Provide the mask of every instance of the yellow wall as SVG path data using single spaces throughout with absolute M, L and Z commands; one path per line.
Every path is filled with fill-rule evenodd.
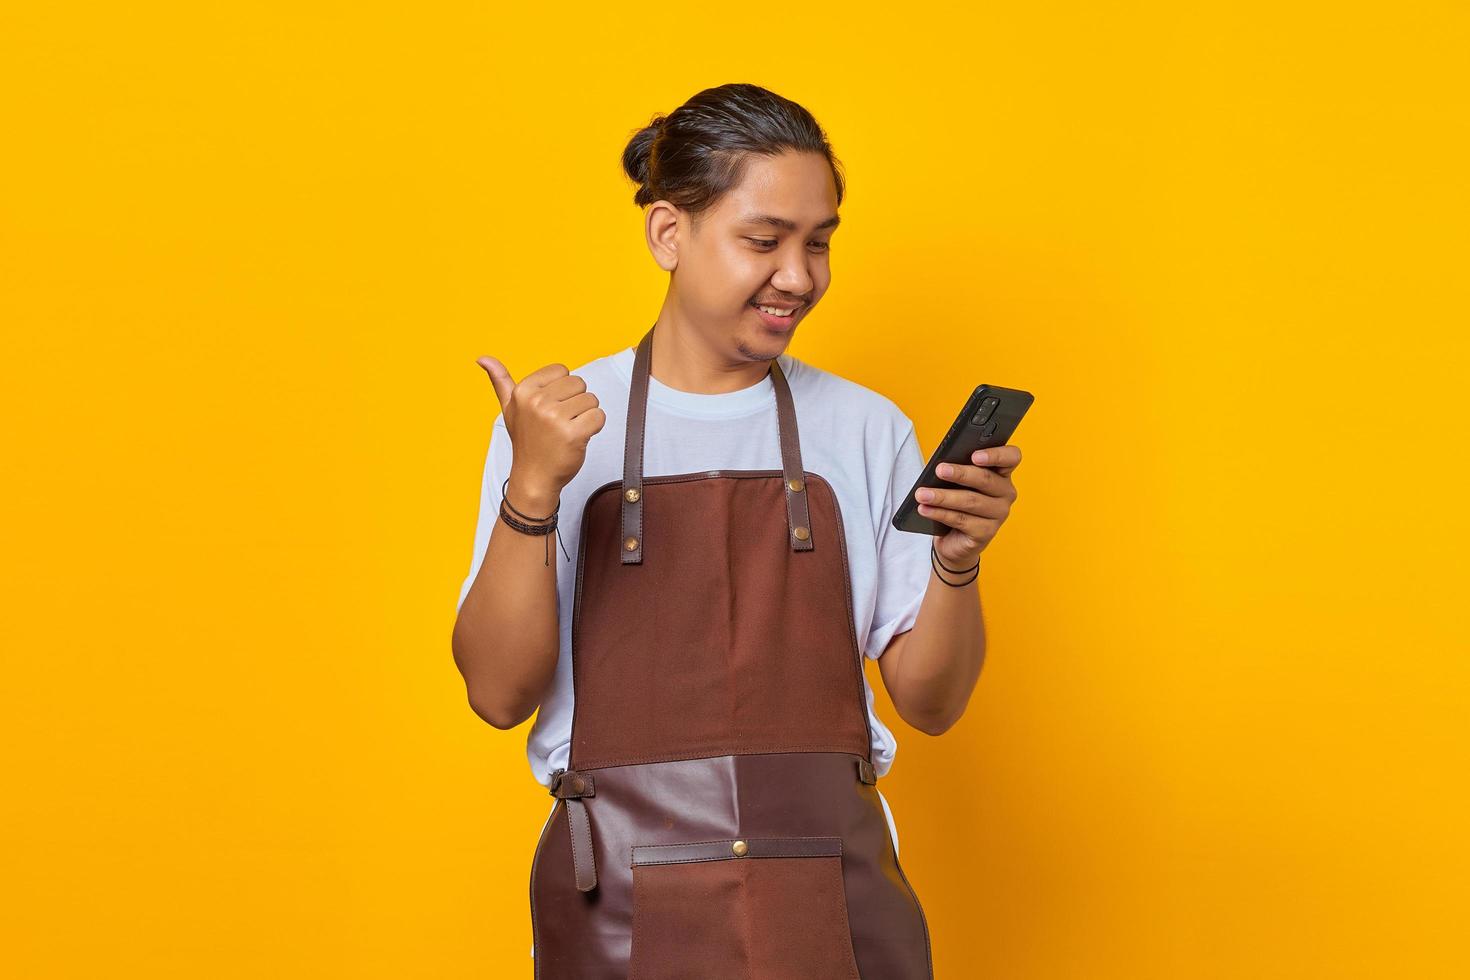
M 926 454 L 974 382 L 1024 386 L 1038 398 L 1020 433 L 1019 501 L 980 576 L 991 656 L 966 719 L 939 740 L 902 726 L 870 673 L 901 744 L 887 794 L 944 978 L 1460 977 L 1467 975 L 1465 491 L 1467 11 L 1463 4 L 1017 4 L 998 11 L 745 6 L 509 18 L 484 4 L 165 4 L 16 6 L 0 25 L 0 427 L 4 682 L 0 687 L 0 972 L 12 977 L 529 977 L 528 865 L 549 800 L 525 765 L 525 730 L 496 732 L 468 710 L 448 643 L 495 402 L 476 355 L 500 356 L 518 377 L 551 360 L 573 365 L 636 341 L 663 296 L 618 159 L 628 132 L 707 85 L 753 80 L 807 104 L 830 131 L 851 181 L 830 291 L 791 352 L 890 395 L 917 421 Z

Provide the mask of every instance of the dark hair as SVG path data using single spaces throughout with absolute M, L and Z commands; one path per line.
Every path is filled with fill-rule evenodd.
M 659 114 L 632 136 L 623 153 L 623 170 L 639 186 L 632 199 L 640 207 L 664 198 L 696 218 L 742 179 L 748 154 L 776 155 L 787 150 L 822 154 L 832 169 L 839 205 L 844 195 L 845 185 L 840 162 L 834 156 L 826 135 L 811 113 L 799 104 L 752 83 L 732 83 L 702 90 L 668 115 Z

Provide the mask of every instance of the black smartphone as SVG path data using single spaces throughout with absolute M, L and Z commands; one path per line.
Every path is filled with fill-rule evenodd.
M 972 465 L 971 455 L 978 450 L 1007 444 L 1034 399 L 1032 394 L 1023 390 L 980 384 L 973 392 L 892 518 L 892 525 L 898 530 L 930 534 L 944 534 L 951 530 L 950 526 L 920 514 L 915 494 L 921 487 L 972 489 L 938 477 L 934 474 L 938 465 L 944 462 Z

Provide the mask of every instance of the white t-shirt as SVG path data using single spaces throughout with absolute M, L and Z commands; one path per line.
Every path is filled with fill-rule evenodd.
M 826 479 L 836 495 L 845 531 L 856 637 L 863 656 L 877 660 L 892 637 L 913 627 L 930 578 L 930 535 L 896 531 L 889 520 L 925 465 L 912 422 L 888 397 L 783 353 L 779 358 L 793 396 L 803 468 Z M 527 757 L 536 780 L 549 788 L 553 769 L 568 767 L 573 709 L 571 634 L 576 565 L 583 508 L 589 495 L 604 483 L 622 478 L 627 409 L 635 350 L 631 346 L 571 369 L 597 398 L 608 420 L 589 441 L 583 467 L 561 493 L 557 534 L 550 537 L 551 556 L 557 569 L 560 652 L 552 688 L 539 708 L 527 739 Z M 647 476 L 719 469 L 780 469 L 781 463 L 773 382 L 767 374 L 755 385 L 722 394 L 702 394 L 677 390 L 649 376 L 643 472 Z M 503 416 L 496 416 L 487 453 L 471 566 L 458 595 L 461 606 L 477 575 L 499 512 L 502 486 L 514 457 Z M 873 690 L 863 674 L 874 768 L 880 778 L 891 769 L 897 740 L 873 709 Z M 897 836 L 888 802 L 880 794 L 896 849 Z

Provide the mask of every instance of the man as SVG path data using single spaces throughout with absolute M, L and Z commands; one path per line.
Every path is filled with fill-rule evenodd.
M 920 511 L 953 529 L 935 537 L 893 530 L 888 519 L 923 467 L 912 423 L 888 398 L 785 354 L 792 335 L 831 284 L 829 255 L 844 186 L 826 138 L 806 109 L 754 85 L 710 88 L 633 135 L 623 159 L 644 210 L 646 243 L 670 282 L 656 321 L 637 343 L 576 368 L 550 363 L 516 382 L 495 357 L 480 357 L 500 404 L 486 463 L 475 551 L 461 594 L 452 647 L 474 711 L 497 728 L 512 728 L 538 712 L 527 742 L 532 771 L 556 798 L 533 860 L 531 904 L 536 975 L 542 978 L 736 976 L 757 978 L 933 977 L 926 920 L 897 862 L 897 830 L 876 782 L 890 767 L 896 742 L 876 715 L 860 658 L 875 658 L 898 713 L 919 730 L 939 735 L 958 720 L 982 669 L 984 636 L 975 579 L 980 555 L 1011 509 L 1019 448 L 1007 445 L 941 476 L 966 488 L 922 490 Z M 566 562 L 551 562 L 551 537 L 558 535 Z

